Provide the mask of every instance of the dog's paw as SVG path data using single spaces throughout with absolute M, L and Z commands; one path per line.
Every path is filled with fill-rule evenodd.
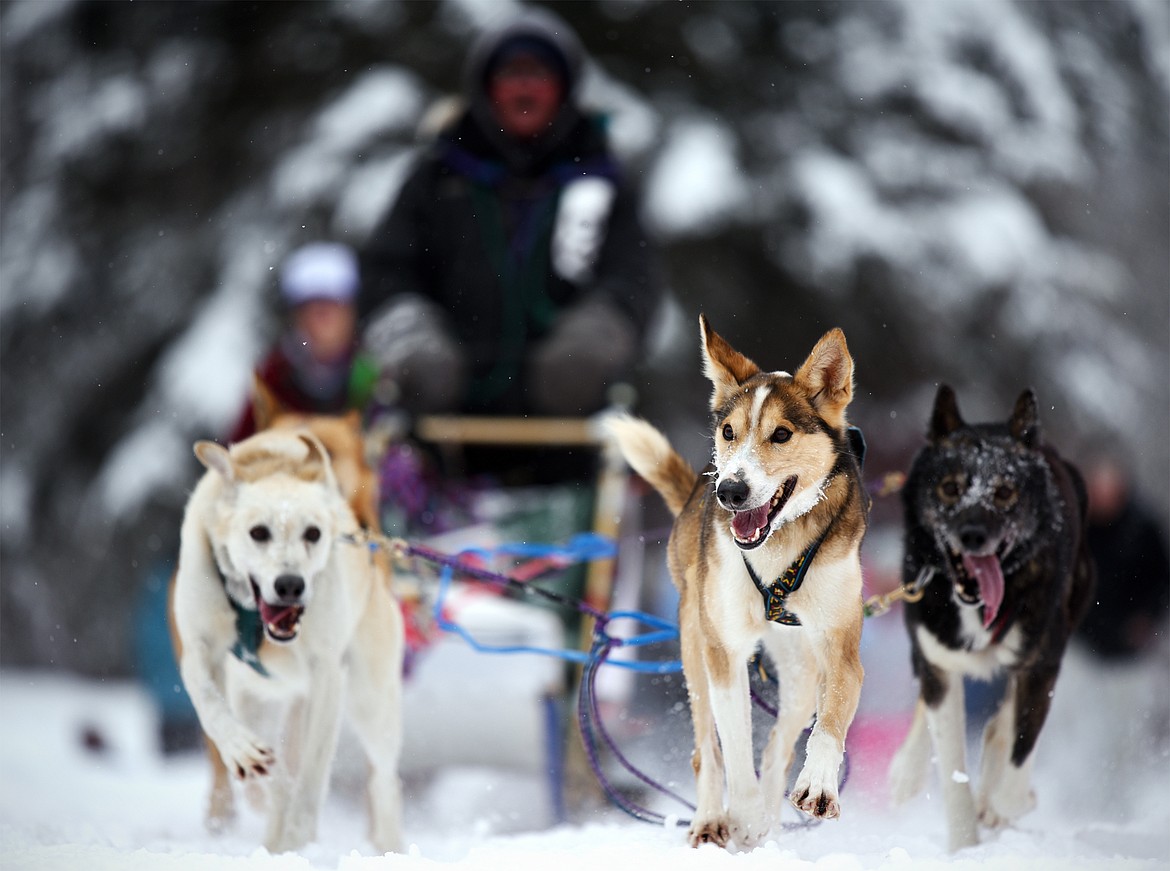
M 691 846 L 696 848 L 705 844 L 712 844 L 725 849 L 733 844 L 740 850 L 751 850 L 759 844 L 767 833 L 767 827 L 760 825 L 751 826 L 739 822 L 730 817 L 722 816 L 701 823 L 697 821 L 692 824 L 688 832 L 688 840 Z
M 227 738 L 216 743 L 224 763 L 230 773 L 240 781 L 256 776 L 266 776 L 271 770 L 276 758 L 274 751 L 249 733 L 242 731 L 235 735 Z
M 989 797 L 982 794 L 977 799 L 977 812 L 979 823 L 988 828 L 1001 828 L 1009 825 L 1035 808 L 1037 801 L 1035 791 L 1026 785 L 1016 790 L 1001 790 Z
M 1008 819 L 999 815 L 988 805 L 980 800 L 977 816 L 978 823 L 985 828 L 994 829 L 1005 827 L 1010 823 Z
M 402 841 L 400 835 L 396 829 L 384 831 L 380 829 L 374 829 L 370 834 L 370 839 L 377 851 L 382 854 L 395 853 L 402 853 Z
M 789 800 L 796 809 L 818 819 L 837 819 L 841 814 L 841 803 L 837 793 L 837 784 L 834 779 L 812 773 L 806 763 L 789 795 Z
M 751 822 L 740 820 L 731 817 L 729 821 L 730 839 L 731 843 L 741 851 L 749 851 L 762 843 L 770 828 L 762 815 Z
M 840 817 L 841 809 L 838 795 L 836 789 L 816 788 L 809 786 L 802 787 L 799 781 L 790 795 L 790 801 L 797 809 L 817 819 L 836 819 Z
M 721 814 L 712 818 L 701 819 L 697 818 L 693 821 L 688 831 L 688 841 L 691 846 L 696 848 L 705 844 L 714 844 L 722 848 L 726 847 L 730 839 L 731 833 L 731 826 L 726 816 Z
M 837 819 L 840 815 L 840 807 L 836 776 L 837 764 L 817 764 L 814 754 L 810 751 L 804 767 L 800 773 L 789 795 L 789 800 L 797 809 L 818 819 Z
M 311 840 L 295 834 L 282 833 L 278 836 L 270 837 L 265 839 L 264 845 L 268 852 L 274 855 L 296 852 L 306 845 Z
M 273 854 L 294 852 L 316 839 L 317 826 L 315 813 L 300 811 L 293 809 L 282 819 L 271 817 L 265 839 L 265 847 Z
M 828 734 L 814 730 L 807 741 L 805 762 L 789 794 L 789 800 L 797 809 L 817 819 L 837 819 L 841 812 L 838 790 L 837 774 L 842 760 L 842 749 L 837 740 Z

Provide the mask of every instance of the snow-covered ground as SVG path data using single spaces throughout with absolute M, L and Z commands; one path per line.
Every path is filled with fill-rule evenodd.
M 377 857 L 364 837 L 365 813 L 356 775 L 339 768 L 316 842 L 298 854 L 271 855 L 259 847 L 261 820 L 245 809 L 233 832 L 216 836 L 204 832 L 202 818 L 209 773 L 198 753 L 163 756 L 157 749 L 157 716 L 148 696 L 134 683 L 95 683 L 57 673 L 14 671 L 0 672 L 0 867 L 8 871 L 106 871 L 226 871 L 424 869 L 497 869 L 509 871 L 634 868 L 644 871 L 702 869 L 935 869 L 1164 869 L 1170 866 L 1170 765 L 1166 747 L 1166 667 L 1160 660 L 1137 672 L 1106 671 L 1075 655 L 1066 666 L 1037 764 L 1038 808 L 1015 828 L 985 835 L 984 843 L 953 856 L 946 854 L 942 808 L 929 793 L 898 809 L 885 801 L 883 773 L 906 717 L 894 711 L 908 698 L 899 621 L 867 624 L 868 691 L 851 738 L 851 774 L 844 790 L 844 819 L 785 833 L 749 854 L 731 854 L 711 846 L 691 851 L 680 829 L 640 823 L 610 808 L 600 808 L 585 822 L 553 826 L 546 782 L 536 767 L 490 767 L 491 758 L 503 758 L 489 748 L 482 763 L 441 768 L 407 777 L 406 855 Z M 462 711 L 469 739 L 478 723 L 475 711 Z M 640 747 L 654 746 L 655 736 L 642 731 Z M 685 768 L 675 751 L 671 778 Z M 426 717 L 411 716 L 415 729 L 426 729 Z

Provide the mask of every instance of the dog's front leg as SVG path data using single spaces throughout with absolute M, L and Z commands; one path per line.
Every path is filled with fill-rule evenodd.
M 275 761 L 275 755 L 271 748 L 238 720 L 227 703 L 221 669 L 212 667 L 210 645 L 206 642 L 198 639 L 184 645 L 180 666 L 181 676 L 205 734 L 214 745 L 228 770 L 239 779 L 268 774 Z M 228 655 L 225 649 L 220 655 L 221 660 Z
M 803 633 L 790 627 L 775 626 L 765 637 L 765 644 L 780 687 L 780 701 L 778 715 L 762 758 L 760 778 L 767 813 L 773 825 L 781 823 L 783 808 L 787 806 L 786 790 L 797 743 L 803 731 L 812 723 L 816 711 L 818 683 L 817 666 Z
M 300 722 L 290 727 L 285 741 L 296 742 L 298 746 L 287 750 L 290 761 L 298 764 L 291 780 L 282 813 L 271 813 L 265 845 L 272 852 L 283 852 L 299 848 L 316 838 L 319 811 L 324 801 L 339 733 L 345 674 L 338 664 L 319 660 L 313 664 L 308 693 L 304 700 Z
M 752 740 L 750 686 L 745 664 L 747 656 L 740 658 L 725 648 L 708 645 L 705 650 L 713 715 L 726 769 L 728 800 L 727 823 L 730 838 L 741 848 L 750 849 L 762 840 L 768 830 L 761 788 L 755 772 Z
M 926 706 L 926 717 L 935 748 L 948 825 L 948 850 L 954 851 L 978 843 L 976 811 L 966 763 L 966 727 L 962 678 L 959 674 L 937 674 L 937 680 L 941 688 L 941 697 L 928 699 Z
M 816 723 L 807 742 L 805 764 L 793 787 L 790 800 L 798 809 L 817 818 L 834 819 L 840 817 L 840 803 L 838 789 L 839 771 L 843 758 L 846 735 L 858 707 L 863 676 L 859 653 L 861 613 L 857 608 L 856 617 L 843 627 L 811 634 L 812 647 L 820 678 Z
M 194 707 L 204 734 L 210 740 L 230 773 L 239 779 L 267 774 L 275 759 L 272 749 L 243 724 L 233 713 L 227 700 L 226 671 L 230 647 L 236 635 L 234 614 L 224 592 L 206 534 L 196 521 L 187 518 L 184 522 L 180 558 L 170 602 L 181 679 Z M 213 798 L 212 814 L 218 808 Z M 214 825 L 214 818 L 209 816 L 209 825 Z
M 1035 669 L 1013 675 L 1009 681 L 1000 709 L 987 725 L 984 736 L 978 807 L 980 822 L 991 827 L 1005 825 L 1031 811 L 1036 806 L 1036 797 L 1031 785 L 1031 772 L 1036 739 L 1046 717 L 1056 680 L 1056 669 Z

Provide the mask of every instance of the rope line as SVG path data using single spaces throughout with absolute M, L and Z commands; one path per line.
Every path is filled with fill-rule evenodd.
M 634 648 L 677 641 L 680 636 L 676 624 L 645 612 L 630 610 L 605 612 L 587 603 L 467 561 L 472 556 L 486 561 L 499 556 L 558 560 L 557 568 L 596 559 L 609 559 L 617 555 L 614 541 L 591 532 L 575 535 L 565 547 L 514 542 L 493 548 L 468 548 L 453 556 L 422 545 L 368 534 L 364 540 L 349 535 L 343 539 L 352 544 L 364 544 L 372 549 L 384 547 L 398 557 L 420 559 L 440 567 L 440 584 L 432 612 L 438 627 L 458 636 L 478 652 L 498 654 L 529 653 L 556 657 L 583 666 L 578 692 L 578 720 L 589 765 L 607 798 L 618 808 L 638 820 L 663 826 L 670 817 L 641 805 L 622 793 L 603 772 L 599 744 L 603 744 L 620 766 L 645 785 L 694 812 L 694 803 L 639 769 L 627 758 L 605 726 L 597 699 L 596 678 L 601 665 L 612 665 L 641 673 L 665 674 L 682 672 L 681 660 L 658 661 L 610 660 L 612 650 L 623 647 Z M 465 627 L 443 615 L 442 608 L 456 574 L 528 596 L 537 596 L 590 617 L 595 621 L 590 651 L 547 648 L 521 644 L 507 645 L 489 644 L 476 639 Z M 627 638 L 617 638 L 608 633 L 610 622 L 624 618 L 647 626 L 648 630 Z M 774 718 L 779 712 L 752 687 L 750 691 L 753 703 Z M 808 818 L 781 824 L 783 830 L 803 829 L 820 824 L 820 819 Z M 849 776 L 849 757 L 845 753 L 839 790 L 844 788 Z M 887 606 L 898 598 L 911 598 L 893 593 L 881 603 Z M 866 616 L 885 612 L 865 603 Z M 689 826 L 692 820 L 676 818 L 677 826 Z M 924 582 L 921 577 L 912 592 L 919 592 Z M 776 683 L 761 669 L 764 680 Z M 806 739 L 812 729 L 803 731 Z
M 694 811 L 695 805 L 665 785 L 646 774 L 631 763 L 604 727 L 597 699 L 596 678 L 599 666 L 606 662 L 609 654 L 615 646 L 621 646 L 621 642 L 595 629 L 592 657 L 581 677 L 578 702 L 578 720 L 589 764 L 605 794 L 614 805 L 636 819 L 645 822 L 661 825 L 667 820 L 665 816 L 639 804 L 620 792 L 604 774 L 596 737 L 600 735 L 605 745 L 622 767 L 644 784 Z M 689 825 L 689 821 L 679 821 L 679 825 Z
M 550 656 L 579 665 L 588 665 L 594 658 L 594 652 L 543 647 L 523 644 L 493 644 L 481 641 L 463 626 L 442 612 L 456 573 L 530 596 L 539 596 L 562 607 L 573 609 L 592 618 L 597 627 L 606 626 L 611 620 L 626 618 L 651 627 L 649 631 L 622 640 L 612 639 L 618 646 L 635 648 L 678 640 L 678 628 L 671 622 L 644 612 L 632 610 L 604 612 L 581 600 L 564 595 L 467 562 L 468 556 L 489 559 L 498 555 L 538 559 L 551 557 L 562 561 L 563 566 L 598 559 L 611 558 L 617 554 L 613 541 L 590 532 L 575 536 L 565 547 L 521 543 L 504 545 L 494 548 L 469 548 L 452 557 L 423 546 L 405 544 L 400 551 L 405 555 L 418 557 L 441 566 L 439 590 L 433 606 L 433 617 L 440 628 L 460 637 L 479 653 L 514 654 L 526 653 Z M 640 673 L 667 674 L 681 671 L 681 661 L 608 660 L 608 664 Z

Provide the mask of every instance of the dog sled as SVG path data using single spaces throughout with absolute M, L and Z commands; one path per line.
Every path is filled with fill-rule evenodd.
M 589 676 L 599 709 L 624 705 L 632 692 L 634 675 L 623 669 L 588 670 L 598 617 L 614 610 L 632 612 L 642 596 L 641 508 L 629 469 L 603 437 L 598 418 L 527 418 L 424 416 L 416 420 L 407 438 L 382 444 L 377 450 L 385 535 L 411 552 L 398 554 L 395 576 L 409 624 L 404 769 L 489 763 L 531 770 L 545 778 L 550 822 L 566 820 L 570 807 L 602 798 L 576 723 L 576 699 L 582 678 Z M 568 456 L 576 474 L 530 483 L 482 474 L 483 457 L 496 451 L 514 456 L 532 452 L 544 458 Z M 475 741 L 464 734 L 469 709 L 476 710 Z M 527 596 L 518 584 L 532 584 L 541 594 Z M 612 652 L 614 658 L 631 658 L 631 648 Z M 427 722 L 413 729 L 409 721 L 416 714 Z M 500 653 L 534 653 L 501 661 Z M 483 577 L 468 577 L 472 567 L 483 568 Z

